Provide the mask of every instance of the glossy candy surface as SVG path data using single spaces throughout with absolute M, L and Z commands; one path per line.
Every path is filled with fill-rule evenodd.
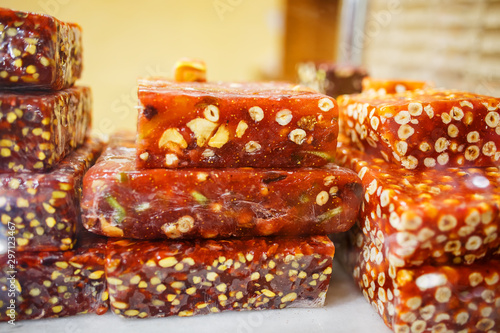
M 71 316 L 76 314 L 91 313 L 104 314 L 108 308 L 108 295 L 104 271 L 106 245 L 106 241 L 90 234 L 85 231 L 86 235 L 79 234 L 80 238 L 76 249 L 69 251 L 43 252 L 21 252 L 0 254 L 0 311 L 0 321 L 7 321 L 12 319 L 12 313 L 10 308 L 11 299 L 15 299 L 15 315 L 16 325 L 18 320 Z M 16 297 L 10 297 L 11 291 Z M 14 259 L 8 258 L 12 254 Z M 14 265 L 14 270 L 9 266 Z M 16 279 L 11 279 L 12 274 Z
M 91 122 L 92 100 L 90 88 L 77 86 L 56 92 L 14 92 L 6 91 L 0 92 L 0 172 L 6 173 L 19 172 L 45 172 L 51 169 L 68 154 L 82 144 Z
M 303 87 L 282 83 L 234 83 L 172 82 L 161 79 L 139 80 L 139 97 L 140 105 L 137 140 L 137 163 L 140 168 L 174 168 L 197 167 L 223 168 L 240 167 L 273 167 L 286 168 L 326 165 L 330 160 L 336 148 L 338 107 L 334 99 L 309 90 Z
M 0 88 L 60 90 L 70 87 L 80 77 L 82 70 L 82 52 L 81 29 L 77 24 L 65 23 L 47 15 L 16 11 L 0 7 Z
M 44 173 L 0 174 L 0 241 L 6 242 L 5 237 L 14 236 L 16 240 L 16 251 L 55 251 L 71 249 L 75 241 L 75 234 L 76 226 L 80 219 L 80 200 L 82 181 L 84 173 L 96 160 L 102 149 L 102 143 L 94 139 L 88 139 L 85 145 L 64 159 L 52 172 Z
M 149 169 L 139 170 L 135 165 L 135 150 L 133 141 L 117 141 L 107 148 L 95 166 L 85 174 L 82 206 L 84 226 L 89 230 L 106 236 L 142 239 L 167 238 L 214 238 L 278 235 L 297 235 L 326 234 L 348 230 L 353 225 L 359 210 L 362 187 L 356 174 L 350 170 L 333 165 L 321 168 L 286 169 L 287 170 L 249 168 L 229 169 Z
M 338 254 L 346 264 L 366 299 L 384 320 L 386 324 L 396 332 L 498 332 L 500 328 L 500 261 L 496 259 L 487 261 L 480 261 L 471 265 L 455 265 L 408 267 L 395 267 L 389 263 L 383 249 L 365 237 L 361 231 L 355 227 L 348 232 L 350 239 L 346 247 L 339 245 Z
M 189 316 L 235 310 L 279 309 L 287 307 L 318 307 L 323 306 L 331 275 L 334 250 L 333 244 L 325 235 L 312 237 L 286 238 L 266 237 L 216 241 L 210 240 L 180 241 L 143 241 L 117 240 L 109 242 L 106 266 L 111 308 L 114 313 L 124 317 L 139 317 Z
M 430 170 L 438 168 L 499 165 L 500 153 L 497 149 L 500 144 L 500 99 L 463 92 L 427 89 L 382 96 L 363 94 L 339 97 L 339 105 L 343 126 L 342 130 L 359 148 L 393 163 L 399 164 L 410 170 L 419 168 Z
M 365 190 L 359 221 L 364 234 L 380 247 L 390 264 L 398 267 L 405 266 L 418 266 L 424 264 L 470 264 L 478 259 L 490 257 L 500 249 L 500 239 L 497 234 L 500 223 L 500 171 L 497 167 L 479 168 L 451 168 L 435 170 L 409 171 L 400 166 L 366 154 L 348 146 L 345 142 L 345 138 L 341 136 L 337 159 L 339 163 L 356 171 L 361 179 Z

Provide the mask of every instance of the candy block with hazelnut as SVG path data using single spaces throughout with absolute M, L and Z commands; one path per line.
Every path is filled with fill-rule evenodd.
M 424 81 L 404 80 L 389 80 L 377 79 L 370 77 L 365 77 L 362 81 L 362 91 L 363 93 L 383 95 L 399 93 L 412 90 L 432 88 L 432 83 Z
M 5 8 L 0 8 L 0 59 L 0 88 L 60 90 L 70 87 L 80 77 L 82 70 L 82 51 L 81 28 L 75 24 L 62 22 L 53 17 L 46 15 L 12 10 Z
M 236 167 L 277 167 L 281 168 L 294 167 L 321 166 L 330 162 L 336 146 L 338 108 L 335 99 L 298 86 L 282 83 L 171 82 L 161 79 L 139 80 L 139 95 L 140 107 L 138 121 L 137 147 L 138 167 L 143 168 L 175 168 L 198 167 L 223 168 Z
M 365 298 L 381 316 L 386 324 L 396 332 L 498 332 L 500 328 L 500 261 L 496 259 L 485 261 L 479 261 L 470 265 L 445 265 L 439 266 L 425 265 L 418 267 L 397 267 L 390 264 L 383 249 L 365 237 L 361 231 L 355 227 L 348 232 L 348 242 L 338 246 L 338 254 L 351 273 Z
M 0 172 L 8 173 L 25 172 L 46 172 L 55 167 L 64 157 L 83 143 L 91 122 L 92 100 L 90 88 L 86 87 L 73 87 L 61 91 L 53 92 L 14 92 L 4 91 L 0 92 Z
M 96 160 L 102 149 L 102 143 L 94 139 L 88 139 L 86 144 L 61 161 L 55 169 L 47 173 L 32 173 L 0 174 L 0 241 L 4 242 L 7 237 L 14 237 L 16 245 L 16 251 L 57 251 L 71 249 L 75 241 L 75 232 L 77 224 L 80 220 L 80 200 L 82 181 L 84 173 Z
M 321 168 L 277 169 L 246 168 L 147 169 L 138 169 L 135 164 L 136 145 L 131 140 L 125 142 L 118 140 L 109 145 L 94 167 L 87 172 L 84 179 L 82 207 L 84 225 L 90 231 L 109 236 L 143 239 L 166 238 L 214 238 L 279 235 L 301 235 L 326 234 L 348 230 L 354 222 L 358 213 L 362 194 L 362 187 L 356 174 L 350 170 L 332 165 Z
M 397 267 L 406 266 L 417 266 L 425 264 L 470 264 L 478 259 L 490 257 L 500 249 L 500 240 L 498 233 L 500 222 L 500 172 L 499 167 L 430 169 L 419 171 L 408 171 L 404 167 L 387 162 L 380 158 L 366 154 L 345 144 L 343 136 L 338 151 L 338 163 L 356 171 L 361 179 L 365 190 L 363 202 L 359 218 L 361 229 L 385 254 L 389 263 Z
M 0 321 L 35 319 L 54 317 L 64 317 L 78 314 L 91 313 L 104 314 L 108 308 L 108 294 L 104 270 L 106 249 L 106 240 L 83 230 L 79 233 L 79 238 L 76 248 L 70 251 L 40 252 L 14 252 L 7 250 L 0 255 Z
M 410 91 L 384 96 L 366 94 L 352 95 L 345 95 L 338 98 L 344 132 L 359 148 L 393 163 L 399 164 L 408 169 L 432 169 L 449 167 L 492 166 L 499 164 L 500 154 L 496 147 L 500 145 L 500 99 L 464 92 L 426 89 Z
M 114 240 L 109 242 L 106 263 L 106 273 L 109 289 L 111 310 L 118 315 L 129 318 L 138 318 L 176 316 L 189 316 L 227 311 L 278 309 L 289 307 L 323 307 L 331 276 L 334 251 L 333 243 L 325 236 L 313 236 L 311 237 L 287 238 L 261 237 L 229 240 L 157 241 Z

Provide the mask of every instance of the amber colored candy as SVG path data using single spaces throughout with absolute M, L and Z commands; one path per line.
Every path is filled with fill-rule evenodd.
M 210 169 L 206 168 L 188 169 L 138 169 L 135 164 L 135 148 L 132 142 L 115 142 L 110 144 L 98 161 L 86 174 L 84 180 L 82 205 L 84 226 L 90 231 L 107 236 L 143 239 L 166 238 L 212 238 L 281 235 L 303 235 L 326 234 L 348 230 L 353 224 L 358 214 L 362 189 L 359 179 L 351 170 L 332 165 L 321 168 L 307 168 L 279 170 L 275 169 L 245 168 Z
M 396 266 L 419 266 L 425 264 L 470 264 L 481 258 L 488 258 L 500 250 L 500 239 L 497 234 L 500 223 L 500 171 L 498 167 L 478 168 L 448 168 L 440 170 L 434 169 L 409 171 L 398 165 L 386 162 L 382 159 L 361 152 L 347 145 L 342 136 L 338 151 L 338 163 L 359 173 L 365 191 L 362 207 L 359 218 L 361 229 L 382 251 L 390 264 Z
M 77 86 L 56 92 L 14 92 L 6 91 L 0 92 L 0 172 L 5 173 L 38 172 L 50 171 L 67 155 L 83 143 L 91 124 L 92 98 L 90 88 Z
M 382 96 L 366 94 L 345 95 L 338 98 L 342 122 L 342 130 L 357 147 L 393 163 L 398 164 L 410 170 L 419 169 L 431 170 L 436 168 L 482 166 L 499 165 L 500 153 L 497 149 L 500 144 L 500 99 L 464 92 L 426 89 Z
M 15 237 L 15 251 L 56 251 L 72 249 L 75 241 L 75 230 L 81 219 L 80 214 L 80 199 L 83 175 L 86 171 L 96 160 L 102 149 L 102 143 L 94 139 L 88 139 L 86 144 L 61 161 L 55 169 L 47 173 L 0 174 L 0 241 L 6 243 L 6 238 Z
M 53 17 L 46 15 L 0 8 L 0 59 L 0 88 L 31 89 L 59 90 L 71 87 L 81 75 L 82 69 L 82 51 L 81 28 L 75 24 L 62 22 Z
M 333 243 L 325 236 L 286 238 L 266 237 L 217 241 L 211 240 L 177 241 L 147 241 L 113 240 L 109 242 L 106 264 L 107 279 L 110 296 L 110 305 L 113 312 L 127 318 L 138 318 L 176 316 L 188 316 L 238 310 L 281 309 L 287 307 L 318 307 L 323 306 L 332 271 L 332 262 L 334 251 Z
M 104 268 L 105 262 L 106 244 L 105 240 L 92 235 L 84 230 L 79 234 L 80 239 L 75 249 L 70 251 L 43 252 L 17 252 L 5 251 L 6 253 L 0 255 L 0 297 L 0 321 L 35 319 L 55 317 L 63 317 L 86 313 L 104 314 L 108 308 L 108 296 Z M 15 303 L 14 310 L 11 305 L 12 299 Z
M 283 83 L 234 83 L 172 82 L 160 79 L 139 80 L 139 93 L 140 108 L 138 120 L 137 147 L 137 163 L 140 168 L 175 168 L 198 167 L 223 168 L 240 167 L 269 167 L 284 168 L 314 166 L 321 166 L 330 162 L 336 146 L 338 108 L 336 102 L 333 98 L 313 92 L 302 87 Z
M 399 267 L 390 264 L 383 249 L 365 237 L 361 231 L 355 227 L 350 230 L 347 243 L 336 242 L 338 254 L 353 276 L 365 298 L 381 316 L 386 324 L 396 332 L 498 332 L 500 328 L 500 261 L 496 259 L 485 261 L 479 261 L 470 265 L 445 265 L 439 266 L 425 265 L 418 267 Z

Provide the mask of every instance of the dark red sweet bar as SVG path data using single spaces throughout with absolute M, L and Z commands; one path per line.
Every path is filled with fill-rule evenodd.
M 44 173 L 0 174 L 0 241 L 4 241 L 6 237 L 13 236 L 16 240 L 16 251 L 55 251 L 71 249 L 75 241 L 75 228 L 80 219 L 80 200 L 82 181 L 84 173 L 96 160 L 102 149 L 102 143 L 94 139 L 89 139 L 84 146 L 80 148 L 63 160 L 52 172 Z
M 370 77 L 365 77 L 362 81 L 362 91 L 365 93 L 382 95 L 400 93 L 402 92 L 420 89 L 427 89 L 432 87 L 431 83 L 426 81 L 404 80 L 389 80 L 377 79 Z
M 139 80 L 139 93 L 140 109 L 138 121 L 137 148 L 137 159 L 139 168 L 174 168 L 197 167 L 223 168 L 238 167 L 277 167 L 281 168 L 315 166 L 321 166 L 330 162 L 336 146 L 338 108 L 335 99 L 300 87 L 282 83 L 235 83 L 171 82 L 161 79 Z
M 138 169 L 135 164 L 135 145 L 130 141 L 111 143 L 96 164 L 85 174 L 82 199 L 83 222 L 88 230 L 105 236 L 143 239 L 166 238 L 214 238 L 278 235 L 303 235 L 326 234 L 348 230 L 353 224 L 358 214 L 362 193 L 362 187 L 356 174 L 350 170 L 331 165 L 327 167 L 279 170 L 243 168 L 235 169 Z
M 500 151 L 496 151 L 500 144 L 500 99 L 464 92 L 426 89 L 382 96 L 366 94 L 352 95 L 345 95 L 339 98 L 339 103 L 344 133 L 360 148 L 391 162 L 401 165 L 408 169 L 422 169 L 431 170 L 436 168 L 480 166 L 492 166 L 500 164 Z
M 337 162 L 356 171 L 361 179 L 365 190 L 364 199 L 359 218 L 362 231 L 381 249 L 390 264 L 397 267 L 430 264 L 470 264 L 478 259 L 490 257 L 500 249 L 500 239 L 497 234 L 500 223 L 500 171 L 498 167 L 478 168 L 449 168 L 441 170 L 432 169 L 410 172 L 401 166 L 386 162 L 382 159 L 368 155 L 348 146 L 341 135 Z
M 80 239 L 76 249 L 71 251 L 43 252 L 16 252 L 10 251 L 0 256 L 0 321 L 35 319 L 54 317 L 63 317 L 86 313 L 104 314 L 108 308 L 108 294 L 104 270 L 106 247 L 106 241 L 90 235 L 86 235 L 87 240 Z
M 90 88 L 86 87 L 74 87 L 56 92 L 31 92 L 27 93 L 15 92 L 0 92 L 0 172 L 45 172 L 51 169 L 68 154 L 82 144 L 91 122 L 92 100 Z
M 82 71 L 82 51 L 81 28 L 75 24 L 61 22 L 53 17 L 45 15 L 0 8 L 0 66 L 0 87 L 5 88 L 42 89 L 59 90 L 71 87 L 80 76 Z
M 298 64 L 297 71 L 299 83 L 329 96 L 335 97 L 345 94 L 349 94 L 360 93 L 362 89 L 362 79 L 368 75 L 365 69 L 356 67 L 331 63 L 322 63 L 307 62 Z
M 471 265 L 452 265 L 434 266 L 426 265 L 414 268 L 396 267 L 390 264 L 383 249 L 366 238 L 355 226 L 350 232 L 350 241 L 347 248 L 338 247 L 339 256 L 347 258 L 347 265 L 364 296 L 394 332 L 498 332 L 500 328 L 500 263 L 498 259 L 478 262 Z
M 287 307 L 318 307 L 323 306 L 331 275 L 334 250 L 333 243 L 325 236 L 286 238 L 267 237 L 217 241 L 209 240 L 181 241 L 137 241 L 125 240 L 109 241 L 107 254 L 106 271 L 112 311 L 120 316 L 142 318 L 172 316 L 189 316 L 235 310 L 281 309 Z

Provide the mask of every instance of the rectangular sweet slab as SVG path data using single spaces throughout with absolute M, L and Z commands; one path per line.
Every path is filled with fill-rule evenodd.
M 353 224 L 358 214 L 362 193 L 362 187 L 356 174 L 350 170 L 332 165 L 321 168 L 288 169 L 284 170 L 251 168 L 207 169 L 138 169 L 135 164 L 136 149 L 131 141 L 125 142 L 119 140 L 110 144 L 98 161 L 87 173 L 84 178 L 82 208 L 84 225 L 88 230 L 105 236 L 144 239 L 167 238 L 216 238 L 279 235 L 297 235 L 326 234 L 348 230 Z
M 316 90 L 329 96 L 335 97 L 345 94 L 349 94 L 360 93 L 362 88 L 362 79 L 367 76 L 367 71 L 362 68 L 325 62 L 322 63 L 306 62 L 304 63 L 299 63 L 297 67 L 297 73 L 298 79 L 301 84 Z
M 361 179 L 365 190 L 364 200 L 359 218 L 362 231 L 376 244 L 380 246 L 391 264 L 398 267 L 405 266 L 416 266 L 424 264 L 469 264 L 480 258 L 487 257 L 500 249 L 500 238 L 498 238 L 498 229 L 500 225 L 500 171 L 498 167 L 478 168 L 461 168 L 431 169 L 420 171 L 409 171 L 400 166 L 366 154 L 346 145 L 342 136 L 338 151 L 338 163 L 356 171 Z
M 0 255 L 0 313 L 0 321 L 19 320 L 72 316 L 77 314 L 90 313 L 104 314 L 108 308 L 108 295 L 104 270 L 106 247 L 106 241 L 90 235 L 80 236 L 87 239 L 80 239 L 76 249 L 71 251 L 41 252 L 18 252 L 6 251 Z
M 92 139 L 61 162 L 52 172 L 44 173 L 0 174 L 0 241 L 4 242 L 7 237 L 14 236 L 16 240 L 16 251 L 55 251 L 71 249 L 75 241 L 75 232 L 77 223 L 81 220 L 80 215 L 80 199 L 83 175 L 86 171 L 96 160 L 102 149 L 102 142 Z
M 125 240 L 109 241 L 106 268 L 111 308 L 114 313 L 124 317 L 135 317 L 139 318 L 173 316 L 189 316 L 235 310 L 281 309 L 287 307 L 318 307 L 323 306 L 332 271 L 332 262 L 334 251 L 333 243 L 325 236 L 294 238 L 276 238 L 266 237 L 216 241 L 210 240 L 180 241 L 137 241 Z
M 357 95 L 339 97 L 339 104 L 344 132 L 359 147 L 388 161 L 401 165 L 407 169 L 430 169 L 449 167 L 490 166 L 499 165 L 500 153 L 497 149 L 500 144 L 500 99 L 463 92 L 427 89 L 411 91 L 390 95 L 381 96 L 364 93 Z
M 53 17 L 46 15 L 0 8 L 0 59 L 0 88 L 59 90 L 70 87 L 80 77 L 82 70 L 82 51 L 81 28 L 75 24 L 61 22 Z
M 362 232 L 354 228 L 348 232 L 350 240 L 347 248 L 338 247 L 338 255 L 347 260 L 346 264 L 353 275 L 356 282 L 366 299 L 384 320 L 385 324 L 397 332 L 498 332 L 500 328 L 500 263 L 498 259 L 478 262 L 471 265 L 453 265 L 433 266 L 427 265 L 413 268 L 392 266 L 388 261 L 382 248 L 376 245 L 364 236 Z
M 240 167 L 277 167 L 282 168 L 326 165 L 335 151 L 338 128 L 337 120 L 338 108 L 334 99 L 298 86 L 282 83 L 229 83 L 171 82 L 159 79 L 140 80 L 138 93 L 140 105 L 137 140 L 137 162 L 139 168 L 174 168 L 197 167 L 223 168 Z
M 91 122 L 92 104 L 91 90 L 87 87 L 73 87 L 57 92 L 14 92 L 6 91 L 0 92 L 0 172 L 6 173 L 17 172 L 44 172 L 50 170 L 68 154 L 82 144 Z

